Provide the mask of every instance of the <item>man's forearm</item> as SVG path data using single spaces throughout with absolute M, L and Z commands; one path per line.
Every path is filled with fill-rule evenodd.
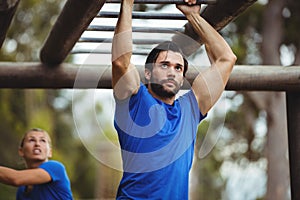
M 123 0 L 121 4 L 120 12 L 113 40 L 112 49 L 112 84 L 116 98 L 120 99 L 124 99 L 136 93 L 139 87 L 140 83 L 140 79 L 139 74 L 137 70 L 133 64 L 131 64 L 132 48 L 132 20 L 133 0 Z
M 132 28 L 132 14 L 133 4 L 133 0 L 122 0 L 121 5 L 119 16 L 119 17 L 115 31 L 115 34 L 122 33 L 120 32 L 131 30 Z
M 202 114 L 206 114 L 217 101 L 221 95 L 229 78 L 231 72 L 234 64 L 236 60 L 236 57 L 227 43 L 219 33 L 209 24 L 200 16 L 200 10 L 198 6 L 181 6 L 181 5 L 177 7 L 183 12 L 196 33 L 198 35 L 205 46 L 207 54 L 211 63 L 211 67 L 204 70 L 195 78 L 192 87 L 194 93 L 198 102 L 198 105 Z
M 191 13 L 186 16 L 189 21 L 193 27 L 195 31 L 199 36 L 204 44 L 206 48 L 208 56 L 209 56 L 211 61 L 214 62 L 220 59 L 232 59 L 234 56 L 230 47 L 229 46 L 220 34 L 209 24 L 197 13 Z
M 129 65 L 132 49 L 132 18 L 133 0 L 123 0 L 121 4 L 120 12 L 119 16 L 115 30 L 112 46 L 112 61 L 114 61 L 122 56 L 123 57 L 123 62 L 127 63 Z M 126 57 L 124 57 L 123 56 L 126 54 Z

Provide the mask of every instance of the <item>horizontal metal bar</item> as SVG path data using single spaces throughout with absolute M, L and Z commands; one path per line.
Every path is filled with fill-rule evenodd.
M 87 37 L 83 37 L 79 39 L 78 42 L 82 42 L 99 43 L 110 43 L 112 42 L 112 38 L 93 38 Z M 133 39 L 133 44 L 157 44 L 165 41 L 167 40 L 161 39 Z
M 183 14 L 169 13 L 148 12 L 147 12 L 133 12 L 132 14 L 132 18 L 135 19 L 156 19 L 173 20 L 186 20 L 186 18 Z M 99 18 L 118 18 L 119 12 L 105 11 L 100 11 L 96 17 Z
M 183 27 L 179 28 L 169 28 L 151 27 L 132 27 L 132 31 L 135 32 L 139 32 L 156 33 L 165 33 L 184 32 L 184 28 Z M 115 26 L 106 26 L 94 25 L 90 25 L 87 29 L 87 31 L 113 31 L 115 30 Z
M 96 65 L 91 66 L 85 65 L 77 65 L 64 63 L 51 67 L 41 63 L 12 63 L 0 62 L 0 88 L 53 88 L 59 89 L 66 88 L 106 88 L 111 89 L 111 66 L 103 65 L 102 66 Z M 296 91 L 300 92 L 300 66 L 283 67 L 281 66 L 234 66 L 233 71 L 226 86 L 226 90 L 263 91 Z M 191 66 L 186 76 L 188 82 L 192 83 L 193 81 L 199 73 L 201 67 Z M 144 66 L 137 66 L 142 78 L 144 77 Z
M 92 49 L 76 49 L 71 51 L 71 54 L 111 54 L 111 50 L 102 50 L 94 49 L 96 50 Z M 148 55 L 148 54 L 150 51 L 151 50 L 147 51 L 140 50 L 136 51 L 138 50 L 133 50 L 133 55 Z
M 182 0 L 135 0 L 134 3 L 137 4 L 184 4 L 186 3 Z M 214 0 L 197 0 L 196 4 L 214 4 L 218 1 Z M 106 3 L 119 3 L 122 1 L 118 0 L 106 0 Z

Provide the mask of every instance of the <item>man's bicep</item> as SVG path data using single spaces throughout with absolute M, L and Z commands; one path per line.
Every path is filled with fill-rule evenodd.
M 208 112 L 217 101 L 221 95 L 224 90 L 225 85 L 224 84 L 222 77 L 219 73 L 218 69 L 216 68 L 211 68 L 211 67 L 200 73 L 199 74 L 195 79 L 192 86 L 192 89 L 196 97 L 200 111 L 204 115 Z

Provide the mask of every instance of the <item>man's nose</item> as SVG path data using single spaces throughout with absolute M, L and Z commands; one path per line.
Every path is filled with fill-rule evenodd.
M 176 72 L 174 67 L 168 67 L 167 72 L 168 77 L 175 77 L 175 74 Z

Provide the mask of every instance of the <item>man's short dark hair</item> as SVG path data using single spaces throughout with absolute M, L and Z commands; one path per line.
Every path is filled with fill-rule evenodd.
M 184 62 L 184 67 L 183 76 L 185 76 L 185 74 L 188 69 L 188 62 L 179 46 L 175 43 L 171 41 L 166 41 L 162 43 L 161 43 L 154 48 L 152 49 L 147 58 L 145 64 L 145 68 L 146 68 L 151 71 L 152 71 L 153 67 L 153 65 L 155 62 L 160 52 L 165 51 L 171 50 L 170 51 L 181 53 L 180 54 L 182 55 Z

